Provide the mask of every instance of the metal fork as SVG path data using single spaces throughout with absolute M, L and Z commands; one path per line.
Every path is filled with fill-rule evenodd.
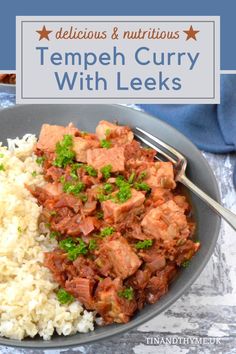
M 161 155 L 164 159 L 172 162 L 174 166 L 175 174 L 175 180 L 182 183 L 200 198 L 219 215 L 225 219 L 232 227 L 236 231 L 236 214 L 225 208 L 209 196 L 198 187 L 191 181 L 187 177 L 185 173 L 187 165 L 187 159 L 178 151 L 174 148 L 151 134 L 140 128 L 136 126 L 136 132 L 134 132 L 135 137 L 137 138 L 145 144 L 161 154 Z M 163 158 L 162 159 L 156 156 L 157 159 L 163 161 Z

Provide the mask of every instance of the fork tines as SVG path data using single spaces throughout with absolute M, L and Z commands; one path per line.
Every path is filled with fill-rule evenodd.
M 135 128 L 137 132 L 134 133 L 135 137 L 139 139 L 141 141 L 146 145 L 157 151 L 158 153 L 166 159 L 170 161 L 174 164 L 177 164 L 180 159 L 182 158 L 182 155 L 176 150 L 171 146 L 149 133 L 142 129 L 138 127 Z M 162 159 L 160 158 L 160 160 L 164 160 Z

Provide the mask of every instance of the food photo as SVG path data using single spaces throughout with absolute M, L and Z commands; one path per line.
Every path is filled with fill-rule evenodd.
M 0 343 L 6 346 L 40 349 L 60 349 L 88 344 L 99 350 L 100 343 L 124 336 L 151 321 L 159 325 L 159 316 L 164 316 L 169 307 L 180 301 L 205 268 L 216 247 L 220 229 L 220 215 L 225 219 L 231 232 L 235 229 L 235 214 L 222 206 L 218 184 L 213 172 L 206 159 L 193 142 L 199 135 L 198 129 L 193 131 L 185 124 L 184 136 L 180 131 L 181 125 L 174 127 L 166 123 L 164 118 L 167 113 L 170 120 L 176 113 L 183 118 L 192 112 L 192 125 L 200 112 L 209 116 L 208 124 L 213 128 L 214 110 L 208 111 L 211 106 L 189 105 L 174 106 L 162 105 L 139 105 L 135 106 L 111 105 L 14 105 L 14 95 L 9 95 L 7 103 L 5 94 L 1 100 L 0 121 L 1 143 L 0 152 L 0 228 L 1 232 L 0 245 L 1 268 L 0 297 Z M 216 146 L 216 136 L 208 140 L 208 150 Z M 234 82 L 225 77 L 225 93 Z M 201 297 L 199 290 L 191 297 L 196 303 Z M 229 113 L 225 107 L 218 107 L 218 114 Z M 218 141 L 219 150 L 223 148 L 223 139 Z M 233 152 L 233 147 L 225 144 L 225 149 Z M 183 309 L 179 308 L 179 316 L 183 315 Z M 209 271 L 215 277 L 214 267 Z M 186 137 L 191 130 L 194 135 Z M 201 134 L 209 134 L 203 129 Z M 232 174 L 229 182 L 233 184 Z
M 16 88 L 16 74 L 12 73 L 2 73 L 0 70 L 0 93 L 4 94 L 5 93 L 11 94 L 15 94 Z
M 0 83 L 3 84 L 10 84 L 15 85 L 16 83 L 16 74 L 0 74 Z

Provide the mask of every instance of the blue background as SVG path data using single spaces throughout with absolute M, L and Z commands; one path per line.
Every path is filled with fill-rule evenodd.
M 72 0 L 68 1 L 58 0 L 30 0 L 1 0 L 0 7 L 0 70 L 15 69 L 15 16 L 19 15 L 24 16 L 31 16 L 35 15 L 40 16 L 64 16 L 62 15 L 80 16 L 84 15 L 89 16 L 95 15 L 112 16 L 126 15 L 127 16 L 136 16 L 140 15 L 145 16 L 162 16 L 166 15 L 173 16 L 195 16 L 199 15 L 204 16 L 221 16 L 221 69 L 236 69 L 236 65 L 235 24 L 236 11 L 235 0 L 220 1 L 218 0 L 165 0 L 161 1 L 157 0 L 144 1 L 136 0 L 124 0 L 88 1 Z

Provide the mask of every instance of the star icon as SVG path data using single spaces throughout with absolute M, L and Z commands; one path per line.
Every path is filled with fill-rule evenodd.
M 186 41 L 190 39 L 194 39 L 196 42 L 197 38 L 196 40 L 196 34 L 199 33 L 199 30 L 194 30 L 192 26 L 192 24 L 188 30 L 184 30 L 183 32 L 187 34 L 187 36 Z
M 49 35 L 52 31 L 51 30 L 47 30 L 45 26 L 45 24 L 42 29 L 43 30 L 37 30 L 36 32 L 40 35 L 39 40 L 39 41 L 43 39 L 47 39 L 49 42 L 50 38 L 49 40 Z

